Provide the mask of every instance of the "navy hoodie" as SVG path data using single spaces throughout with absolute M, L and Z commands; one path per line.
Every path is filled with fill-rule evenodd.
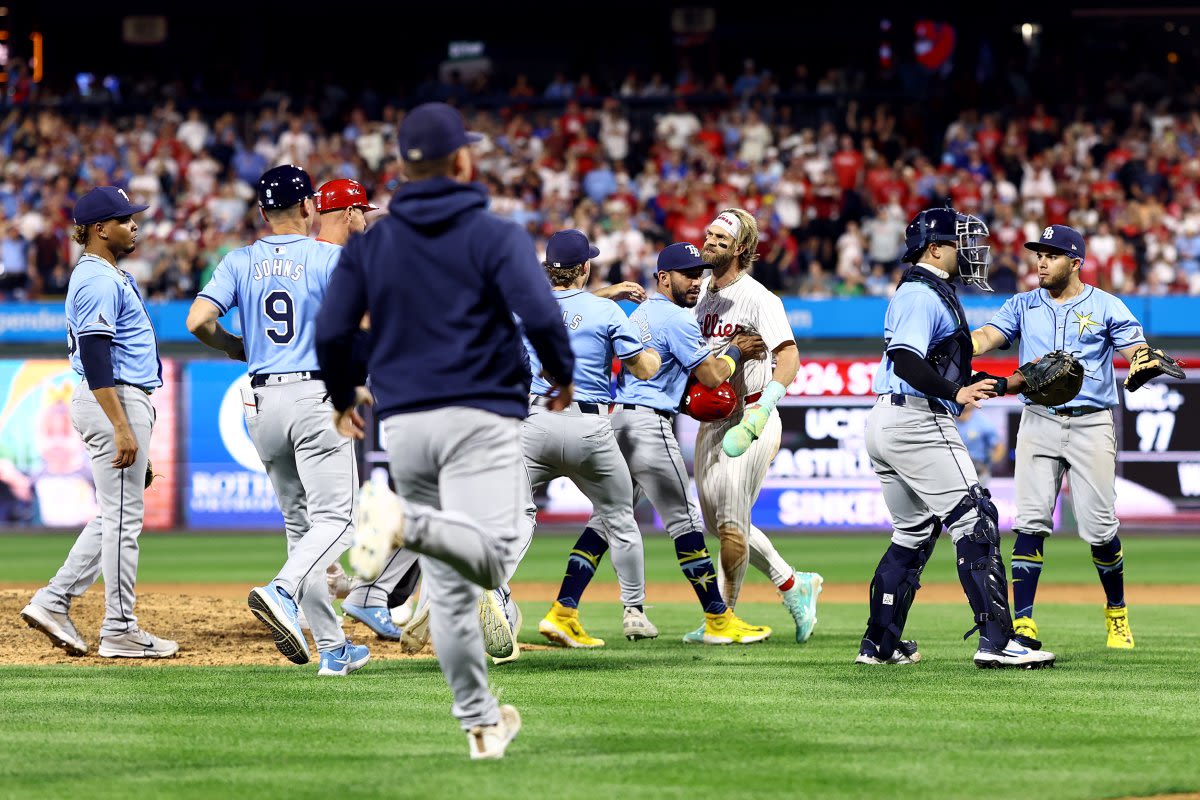
M 530 237 L 515 223 L 488 212 L 485 188 L 440 177 L 404 184 L 390 202 L 388 215 L 363 234 L 350 238 L 333 273 L 316 322 L 316 353 L 332 402 L 339 411 L 349 407 L 362 373 L 361 353 L 365 350 L 377 417 L 454 406 L 475 407 L 518 419 L 527 416 L 530 378 L 515 314 L 547 371 L 560 385 L 571 381 L 574 359 L 559 309 Z M 368 348 L 355 348 L 355 337 L 363 313 L 369 311 L 371 327 Z

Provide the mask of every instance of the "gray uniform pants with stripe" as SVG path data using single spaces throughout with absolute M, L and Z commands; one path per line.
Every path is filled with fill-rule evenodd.
M 318 650 L 326 651 L 340 647 L 346 639 L 333 609 L 325 575 L 326 569 L 353 544 L 353 506 L 358 486 L 357 470 L 352 441 L 341 437 L 332 426 L 333 409 L 322 381 L 312 380 L 283 384 L 271 384 L 254 390 L 259 413 L 247 415 L 247 429 L 275 490 L 284 517 L 288 558 L 274 580 L 298 600 L 310 625 Z
M 1102 411 L 1078 417 L 1055 416 L 1040 406 L 1026 406 L 1022 414 L 1016 445 L 1015 485 L 1017 509 L 1014 532 L 1048 537 L 1053 531 L 1053 511 L 1064 475 L 1069 472 L 1071 498 L 1080 537 L 1092 546 L 1109 543 L 1118 533 L 1119 523 L 1115 513 L 1115 479 L 1116 449 L 1112 411 Z
M 375 608 L 394 607 L 403 603 L 413 592 L 419 575 L 418 556 L 407 548 L 400 548 L 393 551 L 379 576 L 375 580 L 367 582 L 359 578 L 352 579 L 349 593 L 343 603 L 366 608 Z
M 973 463 L 963 443 L 953 417 L 947 413 L 932 413 L 927 400 L 909 396 L 905 406 L 891 406 L 890 395 L 881 395 L 868 415 L 866 425 L 866 448 L 882 487 L 882 493 L 894 526 L 892 540 L 895 544 L 915 550 L 928 540 L 933 530 L 933 515 L 940 520 L 948 516 L 978 480 Z M 954 543 L 973 528 L 979 514 L 973 507 L 952 525 L 949 532 Z
M 618 446 L 608 414 L 584 414 L 574 403 L 562 412 L 551 412 L 539 406 L 533 406 L 522 427 L 521 438 L 530 485 L 536 486 L 559 477 L 570 478 L 593 505 L 592 527 L 609 545 L 614 569 L 617 573 L 622 601 L 625 606 L 641 606 L 645 599 L 644 550 L 641 534 L 633 513 L 633 485 L 630 471 Z
M 611 417 L 611 424 L 621 452 L 625 459 L 635 486 L 635 504 L 642 495 L 647 496 L 662 519 L 666 531 L 673 539 L 693 531 L 702 531 L 702 523 L 689 495 L 689 479 L 685 464 L 674 433 L 673 421 L 645 408 L 620 410 Z M 602 522 L 600 515 L 594 511 L 588 526 L 598 530 Z
M 144 481 L 155 411 L 148 396 L 136 387 L 121 385 L 115 387 L 138 444 L 138 450 L 134 463 L 125 469 L 116 469 L 111 463 L 116 454 L 113 425 L 84 381 L 75 390 L 71 405 L 71 419 L 89 451 L 100 514 L 86 525 L 71 549 L 65 562 L 47 586 L 38 591 L 33 598 L 33 603 L 57 612 L 68 612 L 72 599 L 83 593 L 103 573 L 105 581 L 105 615 L 100 632 L 101 638 L 137 630 L 137 619 L 133 612 L 139 551 L 138 538 L 142 530 L 144 507 Z
M 422 595 L 429 597 L 431 637 L 439 662 L 454 697 L 452 712 L 465 729 L 498 722 L 498 703 L 490 691 L 477 609 L 481 588 L 496 588 L 512 574 L 533 530 L 524 517 L 531 500 L 519 443 L 519 420 L 472 408 L 452 407 L 395 415 L 384 420 L 390 466 L 397 492 L 406 504 L 404 535 L 406 546 L 418 554 L 423 583 Z

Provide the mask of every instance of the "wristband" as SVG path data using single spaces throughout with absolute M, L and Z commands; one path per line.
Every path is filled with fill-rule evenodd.
M 729 378 L 736 372 L 737 364 L 734 358 L 727 354 L 724 354 L 716 358 L 718 361 L 722 361 L 728 364 L 730 372 L 729 373 Z
M 786 389 L 782 384 L 777 381 L 772 380 L 764 389 L 758 403 L 766 408 L 774 408 L 778 402 L 786 393 Z
M 742 352 L 737 346 L 730 344 L 726 349 L 724 355 L 726 355 L 736 362 L 740 362 L 742 358 Z

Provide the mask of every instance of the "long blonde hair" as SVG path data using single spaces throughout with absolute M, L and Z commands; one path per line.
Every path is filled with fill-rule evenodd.
M 758 257 L 757 251 L 759 235 L 757 223 L 753 215 L 741 208 L 728 208 L 722 210 L 719 214 L 729 214 L 737 218 L 740 224 L 740 229 L 737 239 L 734 243 L 734 249 L 744 245 L 744 250 L 738 257 L 738 267 L 739 271 L 749 270 Z

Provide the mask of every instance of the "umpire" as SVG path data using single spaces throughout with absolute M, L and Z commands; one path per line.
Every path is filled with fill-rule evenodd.
M 527 413 L 530 379 L 514 314 L 518 315 L 551 383 L 552 407 L 561 410 L 571 401 L 574 360 L 559 311 L 531 240 L 517 225 L 489 213 L 486 189 L 470 181 L 474 161 L 469 145 L 480 137 L 468 133 L 457 110 L 440 102 L 414 108 L 399 126 L 398 143 L 409 180 L 390 201 L 388 215 L 346 245 L 317 320 L 317 352 L 341 431 L 361 438 L 361 419 L 352 406 L 366 394 L 356 387 L 363 365 L 351 363 L 352 342 L 364 312 L 370 312 L 373 334 L 366 365 L 388 445 L 391 473 L 402 501 L 402 519 L 382 519 L 364 494 L 356 547 L 398 544 L 417 552 L 430 600 L 433 644 L 454 697 L 453 712 L 467 732 L 471 758 L 500 758 L 520 727 L 520 716 L 512 706 L 500 707 L 489 689 L 477 611 L 479 583 L 494 589 L 510 572 L 529 491 L 520 442 L 520 426 Z

